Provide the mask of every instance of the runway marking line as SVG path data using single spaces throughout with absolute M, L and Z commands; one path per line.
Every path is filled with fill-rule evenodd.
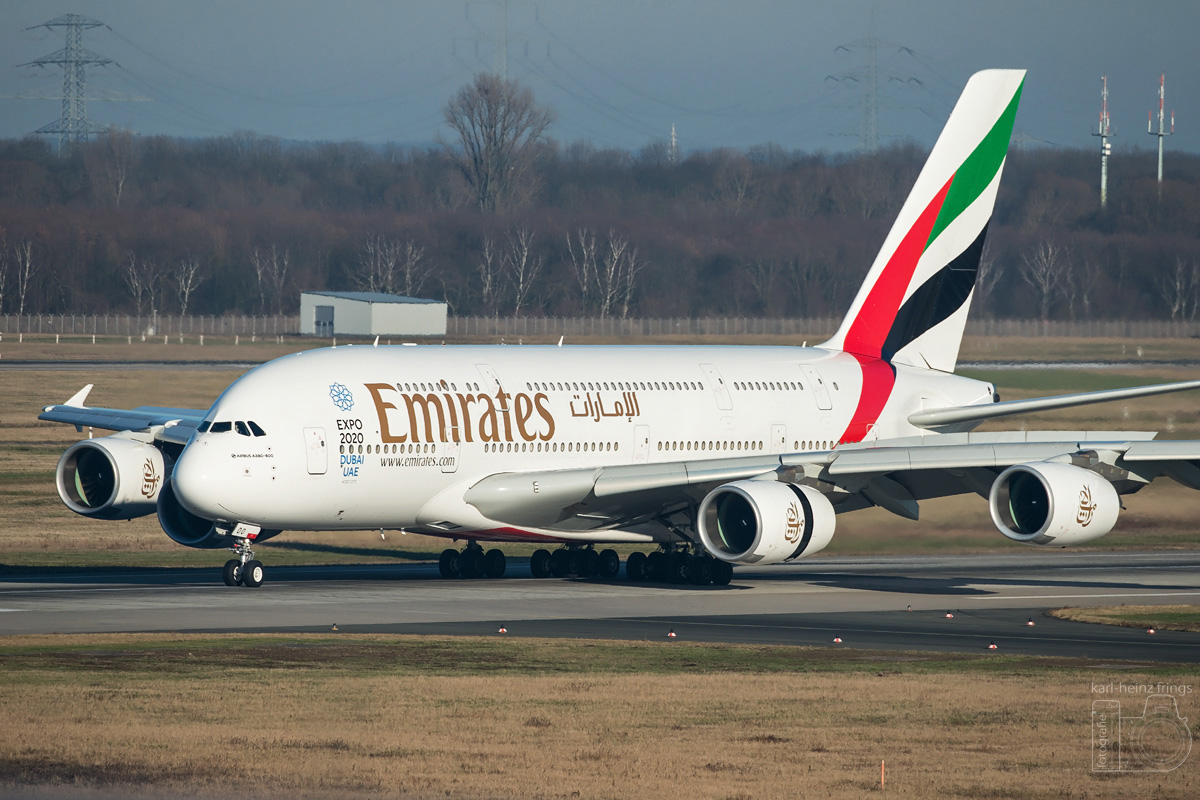
M 984 600 L 1015 600 L 1040 599 L 1106 598 L 1147 597 L 1192 596 L 1200 597 L 1200 591 L 1181 591 L 1179 592 L 1138 593 L 1112 593 L 1078 594 L 1040 595 L 1013 595 L 973 596 L 963 595 L 957 596 L 965 599 Z

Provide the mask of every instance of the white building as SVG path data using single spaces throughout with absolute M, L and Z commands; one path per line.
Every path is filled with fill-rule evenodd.
M 380 293 L 362 292 L 302 292 L 301 297 L 301 310 L 300 331 L 302 335 L 319 336 L 372 336 L 376 335 L 397 336 L 444 336 L 447 329 L 447 304 L 440 301 Z

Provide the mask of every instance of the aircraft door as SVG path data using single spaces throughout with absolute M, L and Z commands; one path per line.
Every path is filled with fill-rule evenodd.
M 647 463 L 650 451 L 649 446 L 649 426 L 643 425 L 637 425 L 634 433 L 635 437 L 633 463 Z
M 771 427 L 770 454 L 778 454 L 788 452 L 786 441 L 786 424 L 773 424 Z
M 441 471 L 444 473 L 452 473 L 456 472 L 458 459 L 460 451 L 460 444 L 458 440 L 458 429 L 448 426 L 444 430 L 443 456 L 440 460 L 441 464 Z
M 303 429 L 306 448 L 308 474 L 314 475 L 325 474 L 327 470 L 327 449 L 324 428 L 314 427 L 307 427 Z
M 707 364 L 701 364 L 700 366 L 711 386 L 719 409 L 724 410 L 732 410 L 732 399 L 727 386 L 718 370 L 715 366 Z
M 810 365 L 799 365 L 805 377 L 805 381 L 813 391 L 815 396 L 818 408 L 822 410 L 830 410 L 832 406 L 830 395 L 828 390 L 816 368 Z

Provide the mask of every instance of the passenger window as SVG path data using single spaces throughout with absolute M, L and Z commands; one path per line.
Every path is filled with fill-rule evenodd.
M 200 433 L 204 433 L 208 431 L 212 423 L 211 421 L 202 421 L 196 430 Z
M 256 437 L 261 437 L 266 436 L 265 431 L 253 421 L 248 421 L 248 425 L 250 429 Z
M 211 425 L 210 432 L 217 433 L 229 432 L 232 428 L 232 423 L 227 421 L 215 422 Z

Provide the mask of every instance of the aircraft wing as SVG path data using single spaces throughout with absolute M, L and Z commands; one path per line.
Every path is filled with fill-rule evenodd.
M 1150 432 L 1015 432 L 947 434 L 936 437 L 937 444 L 925 444 L 920 437 L 866 445 L 844 445 L 831 452 L 802 453 L 691 462 L 687 461 L 558 471 L 498 473 L 480 480 L 466 491 L 464 499 L 489 519 L 516 526 L 573 531 L 628 527 L 698 505 L 707 493 L 723 483 L 746 479 L 783 480 L 811 485 L 824 491 L 839 513 L 877 505 L 910 520 L 919 517 L 918 501 L 956 494 L 977 493 L 985 497 L 999 472 L 1015 464 L 1048 461 L 1103 463 L 1111 467 L 1112 474 L 1142 484 L 1165 474 L 1192 488 L 1200 489 L 1200 441 L 1154 441 Z
M 88 427 L 114 431 L 153 431 L 156 439 L 184 444 L 207 412 L 205 410 L 144 406 L 131 409 L 114 409 L 84 406 L 86 398 L 92 387 L 91 383 L 63 404 L 46 406 L 37 419 L 74 425 L 78 431 Z

